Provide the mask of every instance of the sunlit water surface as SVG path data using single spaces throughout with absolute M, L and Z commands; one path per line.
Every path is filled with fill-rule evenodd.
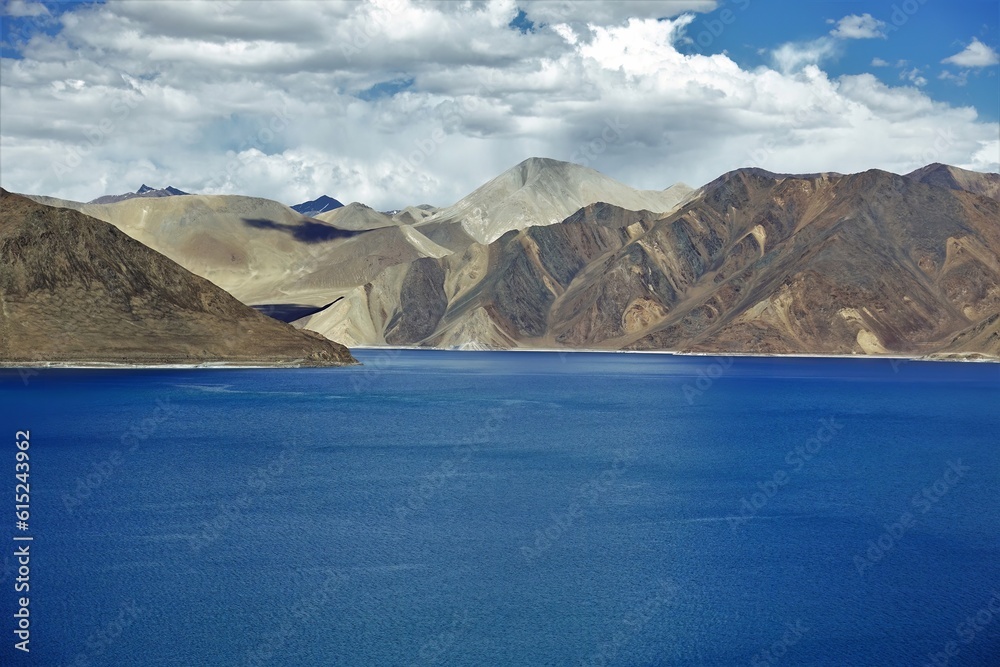
M 681 358 L 661 355 L 359 351 L 362 368 L 310 370 L 173 370 L 4 372 L 0 394 L 7 437 L 7 501 L 13 516 L 14 430 L 31 429 L 31 657 L 13 654 L 13 546 L 4 547 L 2 664 L 71 665 L 721 665 L 999 665 L 1000 642 L 1000 366 L 863 360 Z M 15 531 L 11 515 L 3 524 L 8 546 Z

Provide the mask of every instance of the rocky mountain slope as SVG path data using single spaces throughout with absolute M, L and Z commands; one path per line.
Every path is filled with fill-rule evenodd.
M 693 191 L 685 184 L 677 184 L 662 191 L 636 190 L 587 167 L 545 158 L 529 158 L 474 191 L 458 202 L 416 223 L 419 228 L 428 227 L 424 233 L 434 239 L 440 228 L 457 225 L 477 243 L 490 243 L 509 231 L 559 223 L 583 206 L 603 202 L 634 210 L 645 209 L 663 213 L 673 210 Z
M 909 173 L 906 177 L 919 182 L 955 190 L 960 190 L 982 195 L 1000 201 L 1000 174 L 975 172 L 939 163 L 933 163 Z
M 276 202 L 246 197 L 199 196 L 135 199 L 103 206 L 35 199 L 78 209 L 108 222 L 265 312 L 306 315 L 295 324 L 351 345 L 409 345 L 494 348 L 529 347 L 672 350 L 698 352 L 865 354 L 1000 354 L 996 315 L 1000 310 L 999 176 L 933 164 L 903 176 L 875 170 L 857 174 L 776 174 L 757 169 L 734 170 L 694 192 L 681 184 L 662 191 L 637 191 L 585 167 L 536 157 L 520 163 L 448 208 L 418 206 L 383 214 L 357 202 L 307 218 Z
M 489 244 L 474 243 L 450 255 L 397 265 L 296 325 L 337 336 L 352 343 L 495 348 L 526 346 L 621 349 L 656 349 L 702 352 L 869 354 L 959 352 L 1000 355 L 1000 203 L 981 194 L 980 179 L 968 177 L 945 186 L 874 170 L 858 174 L 777 175 L 753 168 L 731 172 L 704 187 L 677 211 L 666 215 L 603 203 L 584 207 L 558 224 L 511 231 Z
M 88 362 L 162 364 L 208 362 L 251 364 L 339 365 L 354 362 L 347 348 L 311 332 L 300 331 L 258 313 L 219 288 L 107 224 L 70 209 L 49 207 L 0 189 L 0 361 L 7 363 L 44 362 Z

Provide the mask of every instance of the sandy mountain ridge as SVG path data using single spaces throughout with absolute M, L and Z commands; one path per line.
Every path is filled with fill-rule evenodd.
M 71 209 L 49 207 L 0 189 L 0 361 L 6 363 L 73 362 L 136 364 L 178 364 L 220 362 L 242 364 L 333 366 L 355 362 L 346 348 L 312 332 L 301 331 L 256 312 L 210 282 L 195 275 L 112 226 Z
M 516 166 L 448 209 L 441 210 L 425 205 L 408 207 L 391 217 L 356 202 L 319 214 L 314 218 L 306 217 L 279 203 L 267 199 L 230 195 L 188 195 L 183 197 L 133 198 L 110 204 L 88 204 L 34 195 L 24 195 L 46 205 L 72 208 L 110 224 L 226 290 L 245 303 L 256 305 L 284 304 L 323 305 L 374 279 L 384 268 L 426 257 L 439 257 L 464 250 L 478 239 L 515 229 L 561 221 L 587 203 L 599 201 L 601 196 L 629 204 L 648 204 L 658 211 L 667 210 L 691 191 L 680 185 L 662 192 L 634 190 L 583 166 L 532 158 Z M 460 211 L 470 206 L 479 218 L 461 219 Z

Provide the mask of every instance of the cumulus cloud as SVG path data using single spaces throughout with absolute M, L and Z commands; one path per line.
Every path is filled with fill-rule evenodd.
M 886 26 L 885 22 L 874 18 L 870 13 L 859 15 L 848 15 L 836 22 L 836 27 L 829 33 L 834 37 L 840 39 L 861 39 L 882 38 L 886 37 L 884 30 Z
M 823 37 L 812 41 L 797 43 L 787 43 L 780 46 L 772 52 L 772 62 L 780 70 L 784 72 L 793 72 L 807 65 L 817 65 L 834 56 L 840 51 L 836 41 Z
M 948 81 L 960 87 L 967 85 L 968 81 L 969 70 L 964 70 L 957 74 L 945 70 L 940 73 L 938 78 L 942 80 Z
M 607 26 L 621 24 L 630 19 L 648 19 L 671 18 L 690 12 L 708 12 L 714 10 L 720 3 L 716 0 L 673 0 L 667 3 L 660 0 L 616 0 L 609 2 L 595 2 L 591 0 L 523 0 L 517 4 L 532 21 L 554 25 L 577 23 Z
M 921 87 L 925 86 L 927 83 L 927 79 L 921 75 L 921 72 L 919 68 L 914 68 L 907 70 L 905 69 L 899 73 L 899 78 L 902 80 L 908 81 L 916 86 Z
M 36 2 L 29 0 L 11 0 L 4 5 L 2 14 L 11 17 L 35 17 L 49 15 L 49 10 L 40 2 Z
M 871 65 L 873 67 L 886 67 L 891 64 L 887 61 L 878 57 L 872 58 Z
M 973 37 L 972 41 L 965 49 L 958 53 L 942 60 L 942 63 L 951 64 L 963 67 L 986 67 L 1000 64 L 1000 56 L 997 51 Z
M 505 169 L 532 155 L 583 163 L 637 187 L 659 189 L 681 180 L 696 187 L 731 169 L 752 165 L 783 172 L 856 171 L 877 167 L 904 173 L 933 160 L 996 170 L 996 125 L 979 120 L 974 109 L 937 102 L 913 84 L 888 86 L 870 75 L 831 77 L 821 67 L 842 42 L 829 35 L 816 42 L 781 47 L 772 67 L 744 68 L 724 53 L 688 54 L 677 48 L 696 23 L 690 11 L 711 9 L 713 2 L 631 3 L 432 2 L 428 0 L 374 0 L 370 2 L 154 2 L 145 0 L 79 7 L 61 14 L 62 31 L 36 34 L 22 47 L 23 59 L 0 60 L 0 172 L 4 188 L 81 200 L 135 189 L 141 183 L 207 193 L 245 193 L 294 203 L 325 194 L 386 209 L 421 203 L 449 205 Z M 507 27 L 521 9 L 535 25 L 528 33 Z

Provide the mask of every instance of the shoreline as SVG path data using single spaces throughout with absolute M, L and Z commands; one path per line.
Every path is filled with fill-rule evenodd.
M 167 370 L 192 369 L 203 369 L 207 370 L 220 369 L 232 370 L 237 369 L 257 370 L 264 369 L 344 368 L 363 366 L 360 362 L 352 363 L 319 365 L 291 363 L 266 363 L 254 362 L 250 363 L 230 362 L 171 363 L 155 364 L 124 363 L 87 361 L 60 361 L 56 362 L 40 361 L 33 362 L 0 362 L 0 370 L 37 369 L 78 369 L 111 370 L 160 369 Z
M 993 357 L 979 353 L 932 353 L 920 356 L 897 354 L 876 355 L 854 354 L 792 353 L 786 354 L 777 354 L 734 352 L 687 352 L 664 350 L 618 350 L 596 349 L 532 348 L 485 349 L 442 348 L 407 346 L 367 346 L 355 345 L 350 350 L 377 351 L 382 350 L 456 352 L 514 352 L 527 353 L 538 352 L 574 354 L 578 353 L 595 354 L 641 354 L 686 357 L 725 357 L 809 359 L 847 359 L 870 360 L 882 359 L 911 361 L 989 363 L 1000 363 L 1000 357 Z
M 355 346 L 349 349 L 366 352 L 395 351 L 490 353 L 504 352 L 517 353 L 602 354 L 628 354 L 718 358 L 730 357 L 772 359 L 898 360 L 905 362 L 923 362 L 1000 363 L 1000 358 L 984 356 L 884 355 L 784 354 L 767 354 L 736 352 L 723 353 L 683 352 L 663 350 L 616 350 L 537 348 L 484 349 L 438 348 L 406 346 Z M 0 370 L 40 369 L 141 370 L 153 369 L 172 370 L 220 370 L 307 369 L 364 367 L 364 363 L 329 365 L 315 365 L 291 362 L 285 363 L 241 362 L 206 362 L 150 364 L 105 362 L 97 361 L 54 361 L 8 362 L 0 362 Z

